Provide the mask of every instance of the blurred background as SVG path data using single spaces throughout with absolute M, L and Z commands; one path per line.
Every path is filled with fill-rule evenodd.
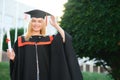
M 13 45 L 19 35 L 24 35 L 26 32 L 28 23 L 30 19 L 29 15 L 24 14 L 24 12 L 34 9 L 39 9 L 48 12 L 52 14 L 56 17 L 56 20 L 65 31 L 72 35 L 73 41 L 73 46 L 75 50 L 78 60 L 84 79 L 85 80 L 120 80 L 120 50 L 120 13 L 120 1 L 118 0 L 66 0 L 0 0 L 0 80 L 10 80 L 9 75 L 9 60 L 6 55 L 6 51 L 7 47 L 6 38 L 7 29 L 10 29 L 10 36 L 12 45 Z M 47 28 L 47 35 L 51 35 L 56 33 L 56 29 L 55 29 L 49 24 Z

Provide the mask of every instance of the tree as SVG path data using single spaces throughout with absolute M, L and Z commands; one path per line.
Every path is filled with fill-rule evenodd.
M 64 15 L 62 17 L 62 21 L 60 22 L 64 29 L 72 35 L 73 39 L 73 45 L 77 54 L 81 57 L 86 56 L 90 57 L 90 59 L 91 59 L 95 58 L 97 62 L 96 64 L 98 65 L 102 65 L 104 68 L 108 70 L 115 80 L 120 80 L 120 75 L 119 77 L 120 71 L 120 59 L 119 61 L 120 55 L 120 16 L 120 1 L 118 0 L 68 0 L 68 4 L 67 2 L 65 5 Z M 111 69 L 112 70 L 107 69 L 106 66 L 106 65 L 110 67 Z
M 10 32 L 11 44 L 12 47 L 14 45 L 15 33 L 15 29 L 11 29 Z M 3 45 L 3 49 L 5 52 L 8 48 L 6 41 L 6 40 L 7 37 L 5 33 L 3 40 L 4 39 Z M 24 28 L 20 28 L 19 30 L 18 28 L 18 36 L 22 35 L 24 30 L 22 29 Z

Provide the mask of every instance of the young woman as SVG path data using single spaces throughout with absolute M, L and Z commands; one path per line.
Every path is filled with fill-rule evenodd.
M 28 27 L 28 31 L 26 35 L 24 36 L 19 36 L 15 44 L 14 43 L 13 51 L 11 52 L 7 51 L 7 54 L 10 60 L 10 74 L 11 80 L 82 80 L 82 76 L 79 65 L 72 46 L 71 40 L 71 36 L 67 33 L 59 26 L 55 20 L 55 17 L 48 13 L 40 10 L 33 10 L 25 13 L 32 15 L 31 16 L 31 20 Z M 47 22 L 47 15 L 51 15 L 51 19 L 50 21 L 51 25 L 55 27 L 56 28 L 58 32 L 56 35 L 48 36 L 45 35 Z

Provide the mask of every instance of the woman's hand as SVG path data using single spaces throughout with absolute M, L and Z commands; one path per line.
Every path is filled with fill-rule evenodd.
M 56 28 L 58 25 L 58 24 L 54 16 L 51 16 L 50 19 L 50 24 Z
M 57 21 L 56 21 L 54 16 L 51 16 L 50 24 L 56 28 L 57 30 L 61 35 L 63 39 L 63 42 L 65 42 L 65 34 L 63 29 L 58 25 Z
M 15 55 L 15 53 L 13 49 L 12 48 L 12 52 L 9 51 L 11 50 L 7 49 L 7 56 L 9 59 L 14 61 Z

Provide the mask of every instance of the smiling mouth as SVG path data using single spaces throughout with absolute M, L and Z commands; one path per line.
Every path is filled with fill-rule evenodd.
M 32 28 L 38 29 L 41 27 L 39 26 L 35 26 Z
M 39 26 L 33 26 L 36 27 L 41 27 Z

